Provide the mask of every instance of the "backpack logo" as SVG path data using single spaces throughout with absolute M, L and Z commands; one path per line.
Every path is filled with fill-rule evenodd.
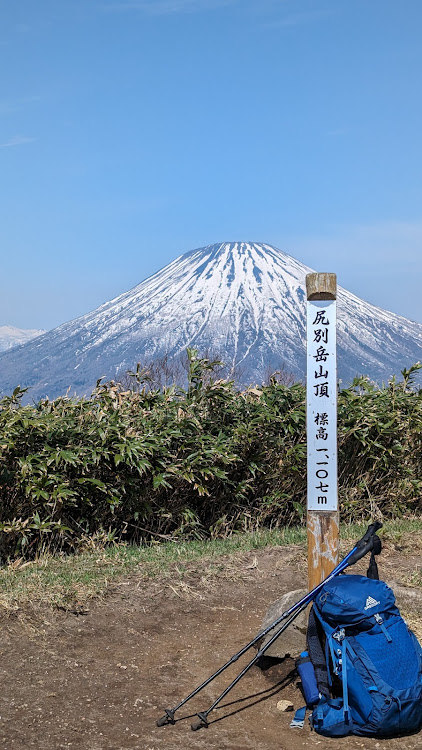
M 380 604 L 380 601 L 375 600 L 373 597 L 369 596 L 366 601 L 366 604 L 364 608 L 365 611 L 371 608 Z

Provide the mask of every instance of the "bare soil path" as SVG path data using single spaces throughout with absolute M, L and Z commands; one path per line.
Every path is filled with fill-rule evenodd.
M 32 620 L 4 618 L 1 623 L 0 684 L 0 745 L 11 750 L 77 748 L 88 750 L 205 750 L 301 750 L 306 747 L 382 750 L 415 750 L 422 747 L 422 734 L 388 741 L 358 738 L 328 741 L 309 730 L 292 730 L 289 726 L 292 713 L 280 713 L 276 706 L 281 697 L 291 700 L 296 708 L 303 704 L 291 658 L 265 671 L 254 667 L 215 713 L 209 728 L 192 733 L 189 720 L 178 720 L 175 726 L 155 727 L 164 707 L 171 707 L 257 633 L 267 608 L 282 594 L 303 585 L 305 574 L 303 552 L 296 547 L 281 547 L 243 554 L 229 561 L 210 577 L 199 563 L 192 564 L 182 578 L 148 581 L 140 574 L 117 585 L 104 602 L 94 602 L 86 615 L 77 616 L 67 613 L 38 612 Z M 405 580 L 408 572 L 422 565 L 422 557 L 392 548 L 382 557 L 381 574 L 387 580 Z M 237 664 L 182 710 L 179 719 L 207 707 L 240 668 Z M 411 616 L 416 623 L 421 614 L 416 604 Z

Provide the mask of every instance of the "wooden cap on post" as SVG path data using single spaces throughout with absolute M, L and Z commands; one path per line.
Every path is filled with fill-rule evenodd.
M 307 300 L 335 300 L 337 295 L 337 278 L 335 273 L 319 272 L 321 273 L 310 273 L 306 275 L 306 282 Z

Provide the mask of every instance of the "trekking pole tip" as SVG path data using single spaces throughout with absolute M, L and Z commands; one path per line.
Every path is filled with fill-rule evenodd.
M 198 714 L 198 718 L 196 721 L 192 722 L 191 727 L 192 731 L 196 731 L 203 727 L 208 728 L 209 724 L 208 726 L 207 715 L 202 712 Z
M 156 723 L 157 727 L 161 727 L 167 724 L 175 724 L 174 715 L 174 711 L 170 709 L 165 709 L 166 714 L 159 719 L 158 719 Z

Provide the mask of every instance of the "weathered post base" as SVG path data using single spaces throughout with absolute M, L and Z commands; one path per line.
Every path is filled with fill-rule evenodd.
M 307 518 L 308 560 L 308 579 L 309 591 L 314 588 L 325 579 L 338 563 L 339 527 L 339 511 L 333 511 L 327 512 L 319 511 L 308 511 Z

